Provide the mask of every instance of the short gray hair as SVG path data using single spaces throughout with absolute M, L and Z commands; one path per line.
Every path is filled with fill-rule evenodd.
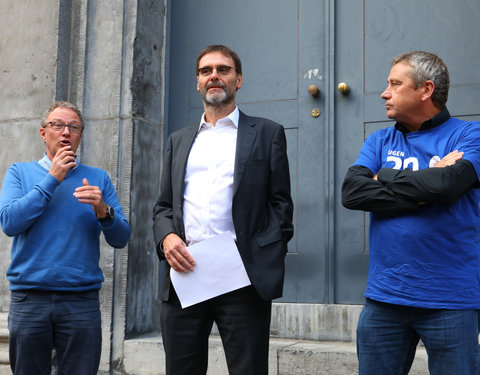
M 411 52 L 403 53 L 395 57 L 392 62 L 392 66 L 403 61 L 412 67 L 412 69 L 409 74 L 417 86 L 418 87 L 428 80 L 432 81 L 434 84 L 434 91 L 432 96 L 432 100 L 435 106 L 441 109 L 444 108 L 448 99 L 448 94 L 450 82 L 448 69 L 442 59 L 432 53 L 424 51 L 413 51 Z
M 84 127 L 84 122 L 82 114 L 78 107 L 71 103 L 66 101 L 58 101 L 54 103 L 43 113 L 43 114 L 41 118 L 41 126 L 44 127 L 47 125 L 46 121 L 51 112 L 52 112 L 57 108 L 66 108 L 70 109 L 75 112 L 78 116 L 80 120 L 82 127 Z

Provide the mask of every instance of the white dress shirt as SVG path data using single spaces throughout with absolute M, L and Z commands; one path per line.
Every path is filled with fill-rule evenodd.
M 186 241 L 189 245 L 228 231 L 236 238 L 232 214 L 233 182 L 239 112 L 236 106 L 234 111 L 224 118 L 217 121 L 215 126 L 205 122 L 205 115 L 202 116 L 198 132 L 188 158 L 186 170 L 183 211 Z

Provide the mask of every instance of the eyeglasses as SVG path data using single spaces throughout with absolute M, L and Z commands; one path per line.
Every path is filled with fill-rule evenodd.
M 65 127 L 68 127 L 69 131 L 74 134 L 81 134 L 83 130 L 83 126 L 76 124 L 67 124 L 60 122 L 52 121 L 45 124 L 50 126 L 54 131 L 61 132 L 63 131 Z
M 199 68 L 197 72 L 198 72 L 198 74 L 204 77 L 206 77 L 210 76 L 213 72 L 213 70 L 216 70 L 219 75 L 221 75 L 225 76 L 229 74 L 231 70 L 234 70 L 234 68 L 226 65 L 219 65 L 221 66 L 213 67 L 207 66 Z

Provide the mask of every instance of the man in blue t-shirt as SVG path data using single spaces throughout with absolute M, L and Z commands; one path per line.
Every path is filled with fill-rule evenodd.
M 399 55 L 393 60 L 386 90 L 382 93 L 388 117 L 396 121 L 395 126 L 380 130 L 367 137 L 357 160 L 347 173 L 342 188 L 342 203 L 347 208 L 371 212 L 370 235 L 370 260 L 365 305 L 361 313 L 357 329 L 357 341 L 360 375 L 383 374 L 407 374 L 413 361 L 417 344 L 421 338 L 429 355 L 429 369 L 431 374 L 473 375 L 479 372 L 478 328 L 477 311 L 480 307 L 480 194 L 477 188 L 480 169 L 480 123 L 464 121 L 451 117 L 446 107 L 449 87 L 448 69 L 440 58 L 428 52 L 416 51 Z
M 40 134 L 46 148 L 44 156 L 39 161 L 12 164 L 6 172 L 0 196 L 0 223 L 4 232 L 13 239 L 11 256 L 12 260 L 7 272 L 11 293 L 10 309 L 8 318 L 10 366 L 14 375 L 51 374 L 52 349 L 56 351 L 59 374 L 96 375 L 98 370 L 101 351 L 101 318 L 98 292 L 104 279 L 99 264 L 100 251 L 99 244 L 101 231 L 111 246 L 121 248 L 127 244 L 130 234 L 130 229 L 110 179 L 105 171 L 79 163 L 76 154 L 84 128 L 83 118 L 78 108 L 67 102 L 56 102 L 46 111 L 41 121 Z

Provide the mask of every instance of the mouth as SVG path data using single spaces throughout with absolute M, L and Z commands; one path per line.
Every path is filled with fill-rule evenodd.
M 69 146 L 71 146 L 71 142 L 67 140 L 61 140 L 60 143 L 62 147 Z
M 211 83 L 206 86 L 207 91 L 212 90 L 223 90 L 225 89 L 225 85 L 218 83 Z

